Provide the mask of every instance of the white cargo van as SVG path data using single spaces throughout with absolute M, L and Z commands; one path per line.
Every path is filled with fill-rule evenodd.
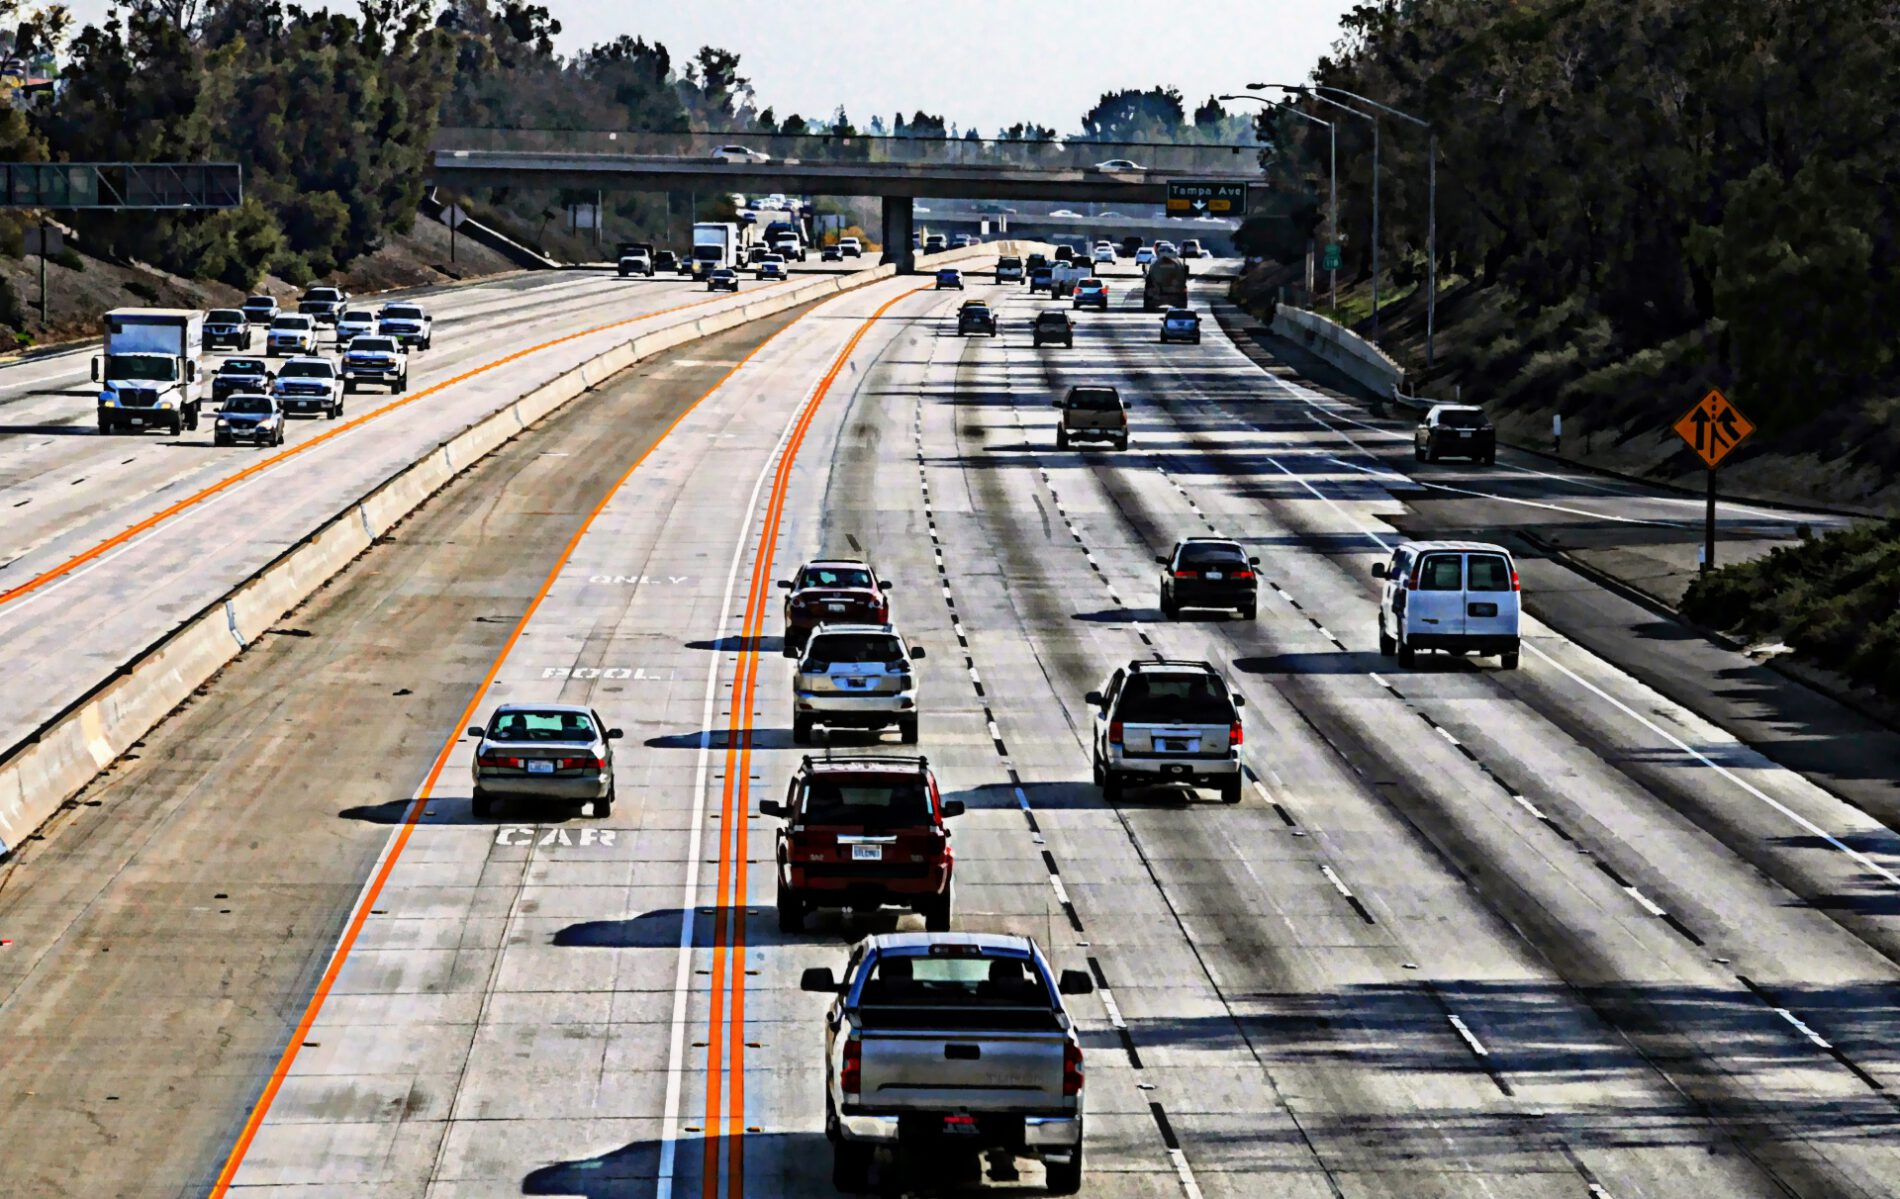
M 1495 544 L 1455 541 L 1401 543 L 1389 561 L 1374 565 L 1372 573 L 1385 580 L 1380 603 L 1378 639 L 1381 654 L 1397 654 L 1401 663 L 1411 665 L 1418 650 L 1499 655 L 1503 670 L 1519 667 L 1521 600 L 1519 576 L 1510 552 Z

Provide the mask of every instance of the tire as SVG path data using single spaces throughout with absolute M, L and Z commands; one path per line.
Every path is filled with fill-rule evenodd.
M 835 1188 L 845 1193 L 861 1193 L 868 1189 L 873 1152 L 870 1147 L 852 1143 L 841 1139 L 833 1142 L 833 1156 L 832 1184 Z
M 1502 670 L 1518 670 L 1520 661 L 1520 651 L 1514 650 L 1500 655 L 1500 665 Z
M 1438 453 L 1434 445 L 1428 442 L 1425 457 L 1425 461 L 1429 463 L 1435 463 L 1438 459 Z
M 915 716 L 900 718 L 899 727 L 900 742 L 907 744 L 916 744 L 919 739 L 919 718 Z
M 1484 465 L 1494 465 L 1496 461 L 1496 452 L 1493 450 L 1485 455 L 1482 460 Z
M 98 419 L 98 425 L 100 436 L 113 436 L 116 432 L 116 427 L 105 417 L 101 415 Z
M 175 437 L 180 436 L 184 430 L 184 419 L 182 414 L 173 418 L 169 427 L 170 434 Z
M 1378 651 L 1381 657 L 1391 657 L 1396 653 L 1397 647 L 1396 642 L 1386 634 L 1381 623 L 1378 632 Z
M 1116 441 L 1116 449 L 1119 451 L 1125 451 L 1129 449 L 1130 443 L 1130 439 L 1128 435 L 1123 435 Z
M 274 445 L 280 447 L 285 444 L 286 437 L 285 428 L 280 424 L 275 436 Z
M 227 447 L 232 444 L 231 440 L 223 434 L 214 433 L 214 447 Z
M 1098 787 L 1102 787 L 1104 780 L 1104 771 L 1098 746 L 1092 753 L 1092 782 Z
M 806 904 L 787 888 L 781 881 L 777 889 L 777 923 L 778 931 L 785 934 L 795 934 L 803 931 L 808 908 Z
M 1398 640 L 1396 648 L 1398 661 L 1401 665 L 1410 667 L 1416 664 L 1416 651 L 1404 641 L 1402 637 Z
M 1426 461 L 1425 451 L 1415 443 L 1414 448 L 1415 460 L 1421 462 Z
M 1123 800 L 1124 786 L 1123 781 L 1116 773 L 1104 766 L 1101 787 L 1104 802 L 1113 805 L 1118 804 Z
M 1257 619 L 1257 600 L 1256 602 L 1237 608 L 1236 611 L 1238 618 L 1245 621 L 1253 621 Z
M 952 883 L 942 895 L 933 897 L 917 907 L 917 911 L 923 918 L 927 932 L 946 932 L 951 931 L 954 900 L 954 884 Z
M 812 717 L 795 715 L 793 719 L 792 738 L 794 744 L 801 745 L 811 744 L 814 724 Z
M 495 801 L 492 797 L 483 795 L 478 792 L 472 797 L 472 813 L 477 818 L 488 818 L 493 816 L 495 809 Z
M 1243 779 L 1240 773 L 1236 773 L 1229 781 L 1223 782 L 1218 790 L 1222 804 L 1233 805 L 1241 803 Z
M 1084 1165 L 1082 1144 L 1078 1143 L 1069 1163 L 1045 1163 L 1047 1193 L 1057 1195 L 1073 1195 L 1081 1190 Z
M 1169 621 L 1178 620 L 1180 611 L 1179 606 L 1168 597 L 1165 592 L 1160 596 L 1159 606 L 1164 618 Z
M 326 415 L 326 419 L 335 420 L 341 416 L 343 411 L 343 406 L 340 401 L 331 405 L 327 411 Z
M 1061 449 L 1067 449 L 1069 446 L 1069 440 L 1066 429 L 1059 427 L 1056 433 L 1056 448 Z
M 408 377 L 405 373 L 393 390 L 398 394 L 406 394 L 408 386 Z
M 591 803 L 592 815 L 597 819 L 603 819 L 611 815 L 616 796 L 616 787 L 614 783 L 610 782 L 609 790 L 606 796 Z

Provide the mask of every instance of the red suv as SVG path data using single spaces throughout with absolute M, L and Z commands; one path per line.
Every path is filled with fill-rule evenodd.
M 785 629 L 783 651 L 786 657 L 799 657 L 812 630 L 820 624 L 882 624 L 889 623 L 888 582 L 879 580 L 867 563 L 858 560 L 817 560 L 802 566 L 793 579 L 780 581 L 779 587 L 789 592 L 784 604 Z
M 778 924 L 781 932 L 801 931 L 807 912 L 822 907 L 865 909 L 887 906 L 909 907 L 923 916 L 927 931 L 949 931 L 951 919 L 954 858 L 947 820 L 963 813 L 963 802 L 943 799 L 926 758 L 895 756 L 807 757 L 792 778 L 785 802 L 762 801 L 760 813 L 785 820 L 776 838 Z

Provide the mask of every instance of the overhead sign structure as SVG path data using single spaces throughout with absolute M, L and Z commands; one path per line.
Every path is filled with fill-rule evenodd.
M 1194 216 L 1241 213 L 1245 211 L 1247 198 L 1247 184 L 1243 181 L 1168 180 L 1165 207 L 1170 216 Z
M 1713 471 L 1756 427 L 1718 390 L 1712 390 L 1672 426 L 1676 433 Z
M 1699 568 L 1704 573 L 1715 566 L 1716 496 L 1717 467 L 1735 448 L 1755 430 L 1755 426 L 1717 389 L 1712 389 L 1673 425 L 1674 431 L 1703 461 L 1707 469 L 1707 498 L 1705 512 L 1705 543 Z
M 65 209 L 164 210 L 216 209 L 237 207 L 242 201 L 242 171 L 236 163 L 12 163 L 0 164 L 0 207 Z

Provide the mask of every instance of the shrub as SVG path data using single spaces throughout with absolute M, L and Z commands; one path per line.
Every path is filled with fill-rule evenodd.
M 136 297 L 148 303 L 156 303 L 159 297 L 159 293 L 156 287 L 146 281 L 134 279 L 126 283 L 126 290 Z

